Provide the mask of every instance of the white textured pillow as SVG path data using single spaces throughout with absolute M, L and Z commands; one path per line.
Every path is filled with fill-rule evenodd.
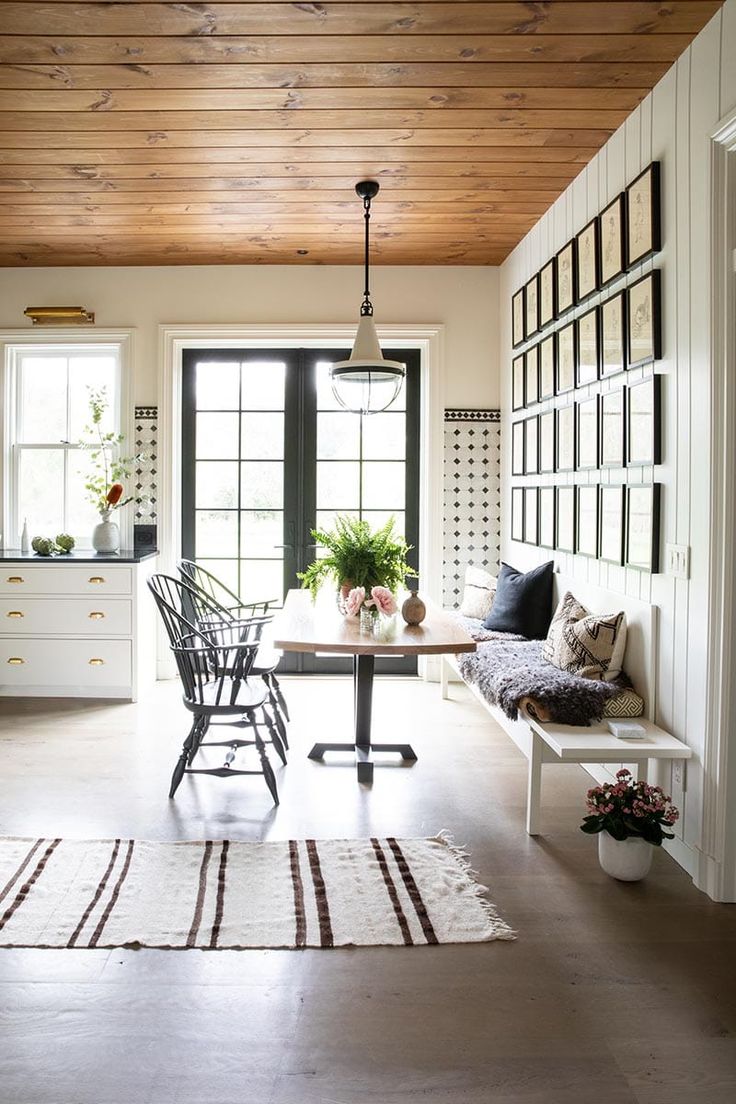
M 561 600 L 553 617 L 543 649 L 543 656 L 548 662 L 561 669 L 581 677 L 611 681 L 617 678 L 621 673 L 626 642 L 626 618 L 623 612 L 605 615 L 592 614 L 568 591 Z
M 465 572 L 463 599 L 460 608 L 460 612 L 463 616 L 483 620 L 488 616 L 492 607 L 496 589 L 496 577 L 481 569 L 469 565 Z

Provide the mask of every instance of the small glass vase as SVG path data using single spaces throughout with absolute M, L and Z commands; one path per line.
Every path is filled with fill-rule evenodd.
M 361 634 L 368 635 L 373 635 L 377 620 L 378 615 L 376 610 L 363 606 L 360 611 L 359 620 L 359 626 Z
M 117 553 L 120 547 L 120 533 L 118 525 L 110 520 L 111 510 L 100 511 L 100 522 L 94 527 L 91 540 L 93 549 L 98 553 L 112 554 Z

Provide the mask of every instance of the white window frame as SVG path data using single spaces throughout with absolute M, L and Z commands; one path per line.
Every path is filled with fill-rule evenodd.
M 77 329 L 53 327 L 43 333 L 23 331 L 16 332 L 0 331 L 0 355 L 2 419 L 1 479 L 2 495 L 2 543 L 5 548 L 19 548 L 22 523 L 18 498 L 19 484 L 19 450 L 16 446 L 19 403 L 17 372 L 20 356 L 30 353 L 73 352 L 90 353 L 94 349 L 104 349 L 115 353 L 119 367 L 114 405 L 115 413 L 115 430 L 125 436 L 125 449 L 134 448 L 134 413 L 131 400 L 132 331 L 98 329 L 81 335 Z M 117 519 L 121 530 L 121 547 L 132 547 L 134 512 L 131 508 L 121 511 Z

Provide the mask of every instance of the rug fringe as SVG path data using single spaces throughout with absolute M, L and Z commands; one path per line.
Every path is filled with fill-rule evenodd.
M 491 924 L 491 932 L 488 937 L 488 941 L 495 940 L 514 940 L 518 937 L 518 933 L 500 917 L 496 908 L 488 899 L 487 895 L 491 889 L 478 881 L 479 873 L 472 866 L 468 849 L 457 844 L 452 833 L 448 830 L 442 829 L 432 838 L 437 842 L 445 846 L 452 855 L 460 868 L 471 880 L 473 893 L 487 918 Z

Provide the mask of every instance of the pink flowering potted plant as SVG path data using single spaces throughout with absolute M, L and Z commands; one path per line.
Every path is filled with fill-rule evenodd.
M 635 780 L 627 768 L 617 771 L 615 783 L 598 786 L 589 790 L 587 796 L 587 814 L 580 829 L 587 834 L 599 834 L 599 861 L 603 870 L 616 879 L 626 881 L 639 881 L 649 872 L 654 846 L 661 846 L 663 840 L 675 838 L 669 830 L 677 821 L 680 813 L 661 787 Z
M 365 587 L 355 587 L 350 590 L 345 601 L 345 611 L 347 618 L 359 618 L 361 631 L 366 632 L 375 632 L 382 616 L 387 619 L 392 619 L 397 612 L 398 607 L 393 594 L 386 586 L 376 585 L 367 593 Z

